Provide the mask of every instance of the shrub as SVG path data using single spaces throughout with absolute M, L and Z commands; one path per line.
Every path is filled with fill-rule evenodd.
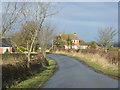
M 76 52 L 78 53 L 80 50 L 81 49 L 77 49 Z
M 118 62 L 118 52 L 109 52 L 105 53 L 105 52 L 101 50 L 91 49 L 84 49 L 86 50 L 81 50 L 81 53 L 85 53 L 84 54 L 88 53 L 92 53 L 93 54 L 98 53 L 101 57 L 105 57 L 109 62 L 113 64 L 117 64 Z
M 35 74 L 35 73 L 39 73 L 40 72 L 44 69 L 46 68 L 44 67 L 43 66 L 42 62 L 44 59 L 44 63 L 48 63 L 46 59 L 44 58 L 40 58 L 43 56 L 38 55 L 36 59 L 30 61 L 30 66 L 28 69 L 26 65 L 27 61 L 24 57 L 23 60 L 17 60 L 19 61 L 14 64 L 13 63 L 9 64 L 2 64 L 2 86 L 3 88 L 7 88 L 8 86 L 8 88 L 12 85 L 16 83 L 20 82 L 26 79 L 27 79 L 28 76 L 31 76 Z M 22 57 L 26 55 L 22 54 L 9 54 L 7 58 L 12 55 L 12 57 L 17 57 L 17 58 L 22 56 Z M 6 54 L 2 56 L 4 56 L 4 58 L 8 55 Z

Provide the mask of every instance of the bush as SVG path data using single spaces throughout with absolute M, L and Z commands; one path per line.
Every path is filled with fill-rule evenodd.
M 48 63 L 46 59 L 44 58 L 41 59 L 42 54 L 41 56 L 39 55 L 35 57 L 37 58 L 35 59 L 30 61 L 30 66 L 28 69 L 26 65 L 27 61 L 27 60 L 23 58 L 25 60 L 20 60 L 20 61 L 14 64 L 3 64 L 2 67 L 2 87 L 4 88 L 8 88 L 12 85 L 20 82 L 26 79 L 28 79 L 26 78 L 40 72 L 46 68 L 44 67 L 43 66 L 42 61 L 44 61 L 44 63 Z M 25 55 L 23 54 L 11 54 L 8 56 L 12 56 L 10 55 L 18 57 L 22 55 Z M 5 53 L 4 57 L 7 56 Z
M 109 60 L 109 62 L 113 64 L 117 64 L 119 61 L 118 56 L 118 52 L 109 52 L 105 53 L 105 52 L 101 50 L 91 49 L 84 49 L 86 50 L 81 50 L 81 54 L 82 53 L 86 54 L 84 53 L 90 53 L 94 54 L 97 53 L 101 56 L 107 58 L 105 59 Z

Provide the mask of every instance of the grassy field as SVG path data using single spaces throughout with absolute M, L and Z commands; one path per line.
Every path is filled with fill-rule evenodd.
M 40 73 L 36 74 L 33 76 L 24 81 L 23 81 L 20 83 L 16 85 L 10 87 L 13 88 L 38 88 L 42 87 L 43 84 L 53 75 L 55 71 L 57 66 L 56 62 L 52 59 L 48 58 L 49 65 L 45 70 Z
M 79 54 L 75 53 L 74 54 L 72 53 L 60 52 L 56 51 L 58 52 L 54 52 L 54 54 L 59 54 L 64 55 L 75 58 L 76 59 L 83 63 L 97 72 L 101 72 L 102 73 L 110 76 L 117 79 L 118 77 L 118 66 L 117 65 L 113 65 L 109 64 L 106 60 L 105 62 L 105 59 L 101 57 L 101 60 L 99 56 L 92 55 L 94 56 L 86 55 L 82 56 L 82 55 L 80 52 Z

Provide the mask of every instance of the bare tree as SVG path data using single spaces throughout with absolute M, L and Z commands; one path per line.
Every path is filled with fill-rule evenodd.
M 107 49 L 111 47 L 113 43 L 115 37 L 117 33 L 117 30 L 116 30 L 111 27 L 107 27 L 103 28 L 99 30 L 98 31 L 98 39 L 97 40 L 99 45 L 100 43 L 101 47 L 103 47 L 106 52 L 107 52 Z
M 19 46 L 16 48 L 20 48 L 18 47 L 21 46 L 28 49 L 26 50 L 29 50 L 29 47 L 31 43 L 32 39 L 36 29 L 39 29 L 38 23 L 37 23 L 33 21 L 30 21 L 26 22 L 24 25 L 23 23 L 19 31 L 17 32 L 8 34 L 7 37 L 9 37 L 12 41 L 13 42 L 17 44 L 15 45 Z
M 27 67 L 29 67 L 29 63 L 31 59 L 30 57 L 32 50 L 33 49 L 37 38 L 39 34 L 39 32 L 41 32 L 43 25 L 48 17 L 49 17 L 56 14 L 57 12 L 58 14 L 58 10 L 54 10 L 54 6 L 53 8 L 52 3 L 48 2 L 40 2 L 36 3 L 21 3 L 23 4 L 19 6 L 21 7 L 17 7 L 17 3 L 13 3 L 14 5 L 13 4 L 13 9 L 7 21 L 6 17 L 8 17 L 5 15 L 8 15 L 8 11 L 9 11 L 10 4 L 8 2 L 6 8 L 5 13 L 3 13 L 3 24 L 2 35 L 11 29 L 13 25 L 17 22 L 18 22 L 17 20 L 19 16 L 23 15 L 24 16 L 26 20 L 31 21 L 31 20 L 36 22 L 38 24 L 39 28 L 40 29 L 34 28 L 32 33 L 31 31 L 31 34 L 29 34 L 31 38 L 29 41 L 30 41 L 29 47 L 28 50 L 28 55 L 27 53 L 28 60 Z M 14 42 L 13 42 L 16 47 L 19 46 Z M 22 19 L 24 19 L 23 16 Z M 27 33 L 27 28 L 26 31 Z M 32 5 L 33 4 L 35 5 Z
M 10 2 L 6 2 L 8 3 L 1 3 L 3 4 L 2 11 L 2 36 L 8 31 L 12 29 L 13 29 L 13 28 L 17 22 L 18 23 L 19 23 L 23 20 L 25 20 L 24 16 L 25 14 L 24 15 L 25 11 L 25 3 L 21 3 L 15 2 L 16 3 Z M 21 17 L 23 18 L 20 18 Z
M 45 57 L 46 57 L 46 53 L 47 45 L 52 41 L 55 36 L 55 28 L 50 24 L 45 25 L 42 29 L 40 33 L 39 31 L 39 35 L 38 39 L 41 49 L 41 51 L 44 56 Z
M 54 11 L 54 9 L 52 7 L 52 3 L 48 2 L 48 3 L 39 2 L 39 4 L 38 2 L 36 6 L 38 7 L 33 10 L 37 12 L 35 14 L 33 11 L 33 15 L 37 18 L 35 18 L 39 25 L 39 29 L 35 29 L 34 34 L 33 33 L 32 38 L 29 50 L 28 51 L 28 62 L 27 66 L 29 67 L 29 61 L 31 60 L 30 57 L 30 56 L 32 49 L 33 48 L 35 43 L 40 31 L 42 30 L 43 25 L 45 21 L 48 17 L 56 14 L 57 12 L 58 14 L 58 11 Z

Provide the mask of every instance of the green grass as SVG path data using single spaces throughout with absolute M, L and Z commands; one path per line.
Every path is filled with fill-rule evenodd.
M 38 88 L 42 87 L 43 84 L 53 75 L 55 71 L 57 66 L 55 61 L 49 58 L 48 60 L 49 64 L 49 65 L 45 70 L 40 73 L 36 74 L 28 79 L 24 81 L 23 81 L 20 83 L 16 85 L 14 85 L 10 88 Z
M 70 54 L 62 54 L 64 53 L 60 54 L 61 55 L 63 55 L 71 57 L 76 59 L 83 63 L 97 72 L 99 72 L 112 77 L 118 79 L 118 71 L 114 71 L 110 69 L 104 68 L 100 65 L 96 63 L 91 61 L 84 58 L 82 58 L 78 56 L 74 56 Z M 56 54 L 58 53 L 54 53 L 52 54 Z

